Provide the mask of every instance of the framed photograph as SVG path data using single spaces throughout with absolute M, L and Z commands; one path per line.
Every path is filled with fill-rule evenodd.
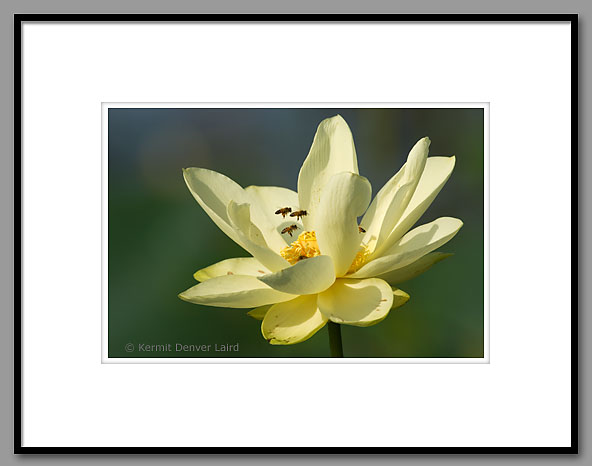
M 577 15 L 15 15 L 15 85 L 16 249 L 20 250 L 15 317 L 15 452 L 29 452 L 187 452 L 577 453 L 577 217 Z

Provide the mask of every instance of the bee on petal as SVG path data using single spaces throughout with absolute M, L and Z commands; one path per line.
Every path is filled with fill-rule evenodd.
M 288 213 L 289 214 L 292 210 L 290 207 L 283 207 L 285 208 L 281 208 L 275 211 L 276 216 L 277 215 L 281 214 L 284 219 Z
M 360 233 L 366 233 L 366 230 L 360 226 L 358 226 L 358 229 Z
M 297 220 L 300 220 L 300 218 L 305 216 L 307 215 L 307 211 L 305 210 L 299 210 L 291 213 L 290 212 L 290 217 L 297 217 Z
M 293 236 L 292 233 L 299 228 L 298 227 L 296 224 L 294 224 L 285 228 L 281 231 L 281 235 L 282 234 L 288 233 L 291 237 Z

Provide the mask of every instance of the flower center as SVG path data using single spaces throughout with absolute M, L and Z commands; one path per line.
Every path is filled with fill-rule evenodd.
M 315 232 L 304 231 L 299 235 L 297 239 L 288 246 L 279 251 L 283 258 L 293 265 L 299 261 L 305 259 L 317 256 L 321 254 L 316 237 Z
M 288 261 L 292 266 L 301 260 L 317 256 L 321 254 L 316 237 L 315 231 L 304 231 L 299 235 L 297 239 L 288 246 L 284 248 L 280 251 L 281 256 Z M 362 245 L 355 257 L 347 273 L 353 273 L 363 266 L 366 262 L 370 253 L 367 246 Z

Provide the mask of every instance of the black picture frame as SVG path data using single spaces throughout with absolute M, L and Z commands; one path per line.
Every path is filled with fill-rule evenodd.
M 578 14 L 572 14 L 226 14 L 14 14 L 14 249 L 15 253 L 14 278 L 14 454 L 242 454 L 276 454 L 280 453 L 303 454 L 577 454 L 579 436 L 578 391 L 578 336 L 579 278 L 578 216 L 579 212 L 578 197 L 579 181 L 578 177 L 579 117 L 578 94 Z M 265 22 L 286 23 L 303 22 L 324 23 L 339 22 L 343 23 L 430 22 L 470 22 L 475 23 L 510 22 L 570 22 L 571 28 L 571 249 L 571 445 L 567 447 L 335 447 L 86 447 L 26 447 L 22 445 L 22 333 L 22 193 L 22 162 L 21 157 L 22 119 L 22 63 L 21 59 L 22 43 L 21 39 L 23 22 L 178 22 Z

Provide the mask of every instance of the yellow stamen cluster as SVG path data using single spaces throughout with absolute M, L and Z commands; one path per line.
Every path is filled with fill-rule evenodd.
M 300 260 L 317 256 L 321 254 L 317 241 L 315 232 L 304 231 L 299 235 L 297 240 L 291 243 L 291 245 L 284 248 L 279 252 L 292 266 Z
M 317 256 L 321 254 L 316 237 L 315 231 L 304 231 L 299 235 L 297 239 L 288 246 L 284 248 L 280 251 L 281 256 L 288 261 L 292 266 L 301 260 Z M 356 255 L 347 273 L 352 273 L 358 270 L 361 266 L 365 264 L 370 253 L 366 245 L 362 245 L 359 251 Z

